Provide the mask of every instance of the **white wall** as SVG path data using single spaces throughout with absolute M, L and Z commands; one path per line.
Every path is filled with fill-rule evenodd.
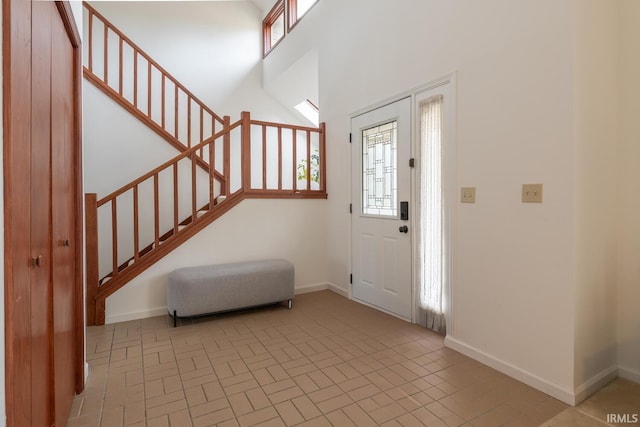
M 254 118 L 289 122 L 296 119 L 262 90 L 262 47 L 261 31 L 262 13 L 249 1 L 177 2 L 120 2 L 98 1 L 90 4 L 95 8 L 220 116 L 229 115 L 234 122 L 242 110 L 251 111 Z
M 176 268 L 258 259 L 281 258 L 290 260 L 295 266 L 295 286 L 298 292 L 311 285 L 323 285 L 327 282 L 325 257 L 326 239 L 326 222 L 324 212 L 325 200 L 260 200 L 256 199 L 244 201 L 133 280 L 126 286 L 107 299 L 107 323 L 166 314 L 166 276 Z
M 170 159 L 178 155 L 179 151 L 171 146 L 155 133 L 106 96 L 87 80 L 83 80 L 83 117 L 85 148 L 84 152 L 85 172 L 85 192 L 98 194 L 98 198 L 103 197 Z
M 350 180 L 348 132 L 350 113 L 454 71 L 458 71 L 457 113 L 458 185 L 478 187 L 478 203 L 456 207 L 453 305 L 454 309 L 453 328 L 449 330 L 448 344 L 477 357 L 484 356 L 498 367 L 568 401 L 573 393 L 574 299 L 573 162 L 573 10 L 571 1 L 514 2 L 506 0 L 477 2 L 432 0 L 387 2 L 353 1 L 347 2 L 321 1 L 265 60 L 265 80 L 274 79 L 296 59 L 312 48 L 318 48 L 321 119 L 328 123 L 328 187 L 331 195 L 327 211 L 329 281 L 348 290 L 350 218 L 345 207 L 351 201 L 348 187 L 341 184 Z M 544 204 L 521 204 L 521 183 L 544 183 Z
M 574 169 L 575 196 L 574 200 L 575 302 L 575 348 L 574 385 L 578 394 L 584 397 L 615 377 L 617 373 L 617 220 L 620 212 L 617 206 L 618 199 L 619 95 L 618 69 L 619 65 L 619 2 L 604 2 L 597 0 L 574 0 L 575 13 L 574 20 Z
M 250 111 L 254 119 L 301 124 L 299 119 L 262 90 L 261 12 L 250 2 L 94 2 L 93 6 L 126 34 L 220 116 L 229 115 L 234 122 L 242 110 Z M 165 276 L 174 269 L 191 265 L 272 257 L 289 258 L 296 266 L 296 288 L 327 282 L 325 225 L 324 212 L 326 201 L 312 200 L 265 201 L 251 200 L 242 203 L 130 283 L 107 300 L 107 322 L 164 314 L 166 310 Z M 85 151 L 85 192 L 97 192 L 100 198 L 176 155 L 176 151 L 85 81 L 84 91 Z
M 640 123 L 637 116 L 640 111 L 640 83 L 638 79 L 640 72 L 640 3 L 634 0 L 622 0 L 620 13 L 621 33 L 620 43 L 621 61 L 620 79 L 621 115 L 621 143 L 620 202 L 622 207 L 619 218 L 620 224 L 620 247 L 618 301 L 618 361 L 620 375 L 640 383 L 640 312 L 639 308 L 640 296 L 640 260 L 638 256 L 640 252 L 640 201 L 634 195 L 640 179 L 640 169 L 637 162 L 640 157 Z

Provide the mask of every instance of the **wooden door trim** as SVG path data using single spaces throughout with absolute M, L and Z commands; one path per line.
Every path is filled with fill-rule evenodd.
M 81 46 L 81 37 L 74 18 L 70 2 L 68 1 L 56 1 L 56 5 L 57 7 L 72 45 L 76 49 Z M 80 65 L 80 71 L 82 68 Z
M 82 165 L 82 106 L 81 102 L 82 86 L 82 54 L 80 34 L 77 27 L 69 1 L 55 1 L 59 12 L 74 50 L 74 81 L 75 85 L 73 97 L 74 107 L 74 138 L 75 142 L 74 147 L 74 169 L 75 197 L 73 209 L 75 213 L 74 254 L 76 260 L 75 283 L 75 330 L 76 342 L 75 355 L 76 361 L 75 372 L 76 392 L 80 393 L 84 388 L 84 365 L 85 343 L 84 294 L 83 267 L 84 263 L 83 236 L 83 217 L 84 209 Z

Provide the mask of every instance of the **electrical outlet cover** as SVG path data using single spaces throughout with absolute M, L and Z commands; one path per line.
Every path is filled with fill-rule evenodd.
M 522 203 L 542 203 L 543 199 L 543 184 L 522 184 Z
M 476 187 L 462 187 L 461 190 L 461 202 L 464 203 L 475 203 L 476 201 Z

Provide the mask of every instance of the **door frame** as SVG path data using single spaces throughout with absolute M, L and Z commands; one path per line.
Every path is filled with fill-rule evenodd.
M 351 132 L 351 122 L 353 118 L 409 97 L 411 98 L 410 157 L 415 159 L 417 150 L 419 134 L 416 127 L 419 122 L 416 97 L 422 93 L 449 84 L 449 104 L 448 109 L 451 113 L 451 119 L 446 124 L 450 139 L 452 157 L 446 160 L 449 171 L 446 178 L 450 180 L 449 191 L 450 205 L 445 214 L 452 222 L 455 217 L 455 190 L 457 186 L 457 153 L 456 144 L 457 138 L 456 131 L 457 127 L 456 122 L 457 70 L 450 73 L 408 90 L 383 99 L 348 114 L 348 127 Z M 411 264 L 412 298 L 411 305 L 412 309 L 411 318 L 411 323 L 417 323 L 419 301 L 418 297 L 419 285 L 416 278 L 415 251 L 415 241 L 416 243 L 415 227 L 411 227 L 412 251 Z M 350 274 L 353 270 L 353 236 L 352 213 L 351 211 L 347 227 L 347 264 Z M 417 218 L 416 195 L 417 190 L 415 169 L 411 167 L 410 176 L 410 192 L 411 196 L 410 205 L 410 218 Z M 353 146 L 350 146 L 349 169 L 350 174 L 349 197 L 350 207 L 352 204 L 354 195 L 352 190 L 354 177 L 353 164 Z M 453 298 L 449 297 L 446 310 L 447 326 L 447 333 L 453 332 Z M 455 246 L 451 245 L 450 277 L 448 295 L 453 296 L 454 274 L 453 261 L 455 257 Z M 452 225 L 447 236 L 451 244 L 455 241 L 455 227 Z M 353 285 L 349 282 L 348 291 L 348 298 L 353 301 Z
M 13 426 L 20 415 L 19 403 L 25 396 L 14 393 L 14 386 L 25 379 L 17 367 L 17 362 L 29 346 L 25 345 L 20 326 L 15 320 L 16 312 L 14 297 L 17 283 L 30 266 L 25 256 L 25 244 L 23 236 L 29 236 L 22 228 L 23 222 L 16 222 L 15 217 L 29 212 L 21 212 L 25 196 L 30 190 L 24 182 L 14 178 L 15 171 L 25 167 L 29 169 L 29 153 L 19 148 L 26 138 L 30 138 L 30 120 L 25 120 L 21 113 L 30 108 L 30 101 L 23 93 L 30 93 L 31 79 L 26 80 L 21 72 L 30 71 L 31 52 L 25 48 L 24 40 L 31 40 L 31 21 L 30 4 L 20 0 L 7 0 L 2 3 L 3 81 L 3 155 L 4 197 L 3 201 L 4 219 L 4 268 L 5 396 L 7 426 Z M 74 374 L 76 392 L 80 393 L 84 387 L 84 355 L 85 349 L 83 271 L 83 229 L 82 138 L 81 94 L 82 88 L 82 59 L 81 38 L 73 14 L 71 4 L 67 0 L 55 2 L 73 49 L 74 72 L 73 76 L 74 88 L 73 98 L 74 156 L 73 178 L 74 204 L 73 209 L 75 220 L 73 236 L 76 267 L 74 273 L 74 323 L 75 345 L 72 351 L 74 355 Z

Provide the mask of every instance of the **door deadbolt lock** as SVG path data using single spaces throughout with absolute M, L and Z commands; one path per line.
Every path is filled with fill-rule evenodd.
M 400 219 L 405 221 L 409 220 L 409 202 L 407 201 L 401 201 L 400 204 Z

